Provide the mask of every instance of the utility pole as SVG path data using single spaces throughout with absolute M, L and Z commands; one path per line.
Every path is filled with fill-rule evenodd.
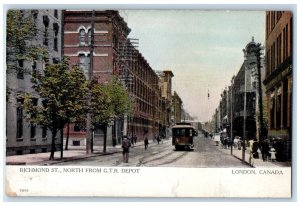
M 246 144 L 245 146 L 246 132 L 246 124 L 247 112 L 246 108 L 247 110 L 247 93 L 246 88 L 247 90 L 246 83 L 247 85 L 246 78 L 247 77 L 246 74 L 247 67 L 248 66 L 244 65 L 244 106 L 243 123 L 243 148 L 242 155 L 242 159 L 245 163 L 245 148 Z
M 265 138 L 264 135 L 265 135 L 263 131 L 264 131 L 263 117 L 263 113 L 262 96 L 261 78 L 261 44 L 259 43 L 257 44 L 256 45 L 256 51 L 257 65 L 258 79 L 258 83 L 259 101 L 259 114 L 260 114 L 259 118 L 260 124 L 259 137 L 259 141 L 263 140 Z
M 233 147 L 232 149 L 233 143 L 233 94 L 232 96 L 233 89 L 233 85 L 234 83 L 232 78 L 232 83 L 230 89 L 230 102 L 231 100 L 230 104 L 231 102 L 230 107 L 230 126 L 231 142 L 231 156 L 233 152 Z
M 87 120 L 86 125 L 87 123 L 86 130 L 87 128 L 86 145 L 86 154 L 91 154 L 89 153 L 93 152 L 93 140 L 91 126 L 91 115 L 90 111 L 91 107 L 91 89 L 93 88 L 89 88 L 88 95 L 88 105 Z M 93 60 L 94 42 L 94 26 L 95 10 L 92 10 L 91 23 L 91 41 L 89 47 L 90 45 L 90 65 L 88 74 L 90 86 L 91 87 L 92 78 L 93 74 Z

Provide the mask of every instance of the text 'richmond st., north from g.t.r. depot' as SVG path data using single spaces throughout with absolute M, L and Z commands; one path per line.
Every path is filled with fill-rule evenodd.
M 140 173 L 140 168 L 105 168 L 99 168 L 89 167 L 85 168 L 75 167 L 52 167 L 48 168 L 40 167 L 42 168 L 36 167 L 37 168 L 27 167 L 21 167 L 19 170 L 20 173 L 128 173 L 135 174 Z

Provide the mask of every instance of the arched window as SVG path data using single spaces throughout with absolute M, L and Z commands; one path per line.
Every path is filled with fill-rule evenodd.
M 88 45 L 91 45 L 91 29 L 89 29 L 88 32 Z
M 90 62 L 89 53 L 88 56 L 85 56 L 85 54 L 79 54 L 79 65 L 80 69 L 84 72 L 86 78 L 88 79 L 88 73 L 90 65 Z
M 85 44 L 85 30 L 83 29 L 82 28 L 79 32 L 79 46 L 84 46 Z

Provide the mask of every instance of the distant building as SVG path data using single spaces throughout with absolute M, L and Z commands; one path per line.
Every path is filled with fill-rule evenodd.
M 160 133 L 164 134 L 169 133 L 170 128 L 169 128 L 171 125 L 171 113 L 172 93 L 172 79 L 174 76 L 174 75 L 171 70 L 164 70 L 164 71 L 158 73 L 159 79 L 159 86 L 161 93 L 161 102 L 162 114 L 161 119 L 162 121 L 159 129 L 160 131 Z
M 267 108 L 269 116 L 268 120 L 269 120 L 268 124 L 269 128 L 268 134 L 271 140 L 275 139 L 282 140 L 284 149 L 283 159 L 291 159 L 291 138 L 292 116 L 292 89 L 293 79 L 292 75 L 293 69 L 293 58 L 292 60 L 293 52 L 293 19 L 291 11 L 267 11 L 266 14 L 266 68 L 265 79 L 263 82 L 266 88 L 267 104 Z
M 36 92 L 32 88 L 31 78 L 33 73 L 44 70 L 46 64 L 54 64 L 61 60 L 61 50 L 62 44 L 61 39 L 62 23 L 61 25 L 62 13 L 60 10 L 20 10 L 24 18 L 31 17 L 37 30 L 36 36 L 32 39 L 28 39 L 27 42 L 26 47 L 32 46 L 40 46 L 48 51 L 48 60 L 44 59 L 40 59 L 35 61 L 21 60 L 17 61 L 8 57 L 7 65 L 12 64 L 17 64 L 20 69 L 19 72 L 12 72 L 11 70 L 7 70 L 7 90 L 8 88 L 10 93 L 7 103 L 7 132 L 6 151 L 7 155 L 18 155 L 32 153 L 47 152 L 51 150 L 51 135 L 47 128 L 42 125 L 31 124 L 25 120 L 23 106 L 25 93 L 30 93 L 34 96 L 33 101 L 37 104 L 41 104 L 41 100 Z M 12 52 L 8 54 L 14 56 L 14 48 L 6 48 Z M 59 145 L 60 141 L 58 137 L 55 144 Z
M 177 124 L 175 123 L 181 122 L 181 118 L 182 108 L 183 104 L 182 106 L 182 101 L 178 94 L 177 94 L 175 90 L 174 93 L 172 97 L 172 114 L 171 118 L 172 124 Z

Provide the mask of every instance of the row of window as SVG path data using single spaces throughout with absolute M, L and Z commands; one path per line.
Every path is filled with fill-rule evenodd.
M 271 93 L 273 94 L 270 99 L 270 129 L 278 129 L 287 128 L 288 124 L 287 119 L 288 121 L 288 104 L 290 104 L 291 98 L 291 97 L 292 96 L 288 97 L 288 79 L 284 79 L 282 82 L 282 93 L 281 91 L 281 87 L 277 88 L 277 89 L 272 91 Z M 289 98 L 289 102 L 288 99 L 288 98 Z
M 24 79 L 25 68 L 24 65 L 24 60 L 18 60 L 17 65 L 18 66 L 17 73 L 17 78 L 20 79 Z M 33 76 L 37 74 L 37 61 L 33 61 L 31 65 L 31 69 L 32 73 L 31 73 Z M 58 64 L 59 63 L 59 59 L 57 58 L 53 58 L 52 61 L 54 64 Z M 50 63 L 49 62 L 49 61 L 44 65 L 44 66 Z
M 292 54 L 292 19 L 291 17 L 290 22 L 290 23 L 286 25 L 282 31 L 278 36 L 266 53 L 266 59 L 267 67 L 266 74 L 267 76 L 271 74 L 272 72 Z
M 19 141 L 23 139 L 24 118 L 24 114 L 23 109 L 24 99 L 22 98 L 17 98 L 17 114 L 16 112 L 17 118 L 17 124 L 16 137 L 17 141 Z M 30 136 L 31 140 L 35 140 L 36 136 L 36 126 L 35 124 L 31 124 L 30 127 Z M 47 128 L 46 126 L 42 126 L 42 138 L 45 139 L 47 138 Z M 37 105 L 38 101 L 37 97 L 32 99 L 33 105 Z M 34 115 L 33 113 L 32 115 Z
M 266 30 L 267 36 L 269 35 L 274 28 L 277 23 L 281 17 L 283 13 L 283 11 L 270 11 L 272 12 L 268 12 L 266 16 Z

